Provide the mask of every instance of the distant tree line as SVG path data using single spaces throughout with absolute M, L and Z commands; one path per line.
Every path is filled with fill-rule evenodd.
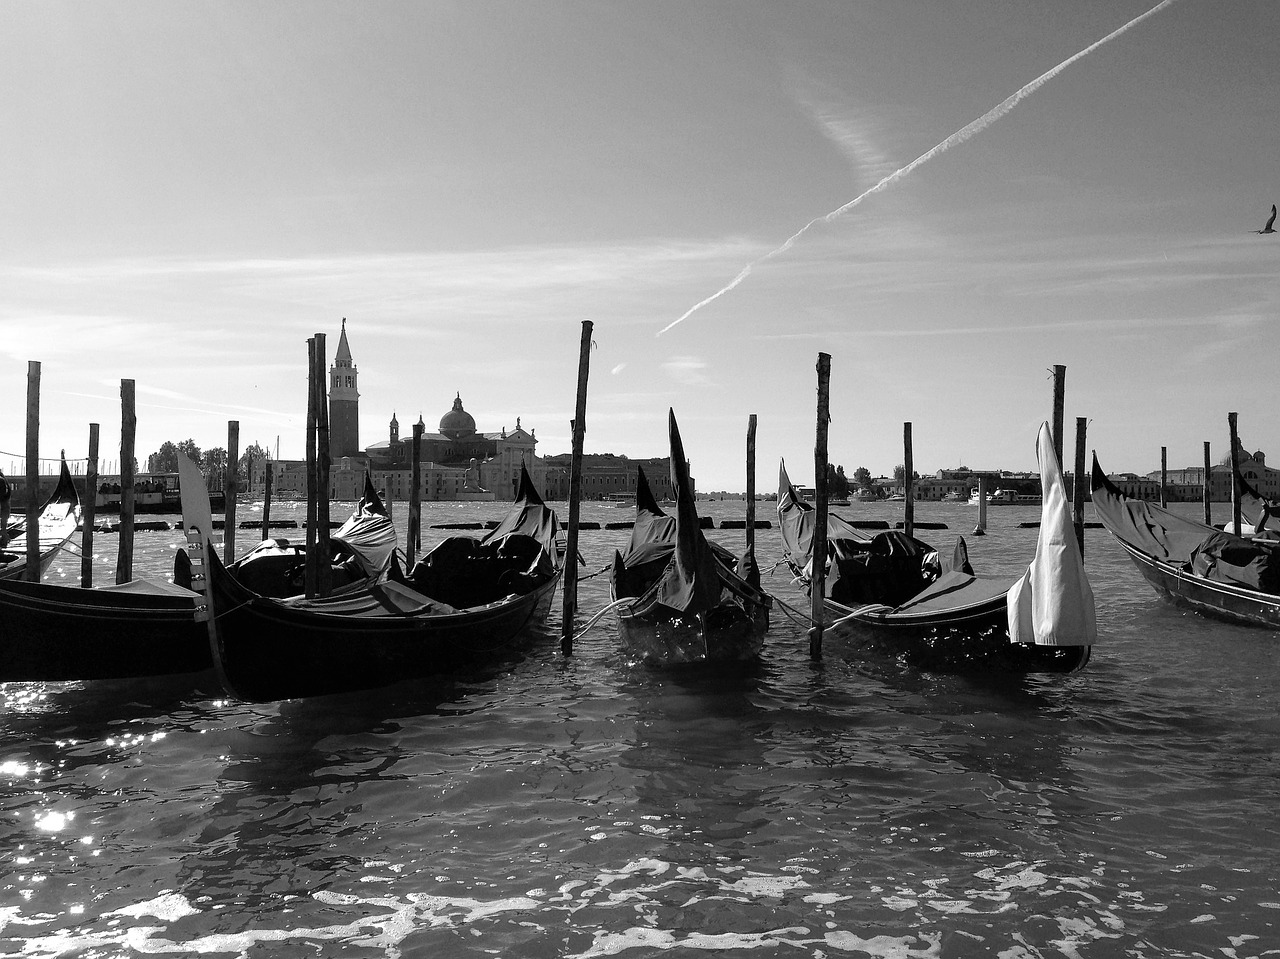
M 192 438 L 177 442 L 167 441 L 154 453 L 148 457 L 148 473 L 178 472 L 178 455 L 185 455 L 198 465 L 207 480 L 221 480 L 226 473 L 228 453 L 224 447 L 218 447 L 202 451 Z M 246 448 L 238 460 L 237 471 L 242 478 L 247 478 L 249 469 L 253 462 L 265 460 L 268 454 L 259 444 L 253 443 Z

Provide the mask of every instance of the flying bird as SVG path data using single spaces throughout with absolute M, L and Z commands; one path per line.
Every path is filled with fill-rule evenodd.
M 1271 208 L 1270 216 L 1267 220 L 1264 228 L 1255 232 L 1262 234 L 1268 234 L 1275 233 L 1274 225 L 1277 215 L 1277 208 L 1274 203 Z

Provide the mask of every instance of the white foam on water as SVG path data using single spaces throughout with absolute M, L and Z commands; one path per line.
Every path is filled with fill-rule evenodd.
M 187 916 L 200 914 L 200 910 L 193 907 L 184 895 L 170 892 L 162 894 L 156 898 L 124 907 L 104 914 L 106 916 L 127 916 L 137 918 L 148 916 L 168 922 L 172 922 Z
M 803 897 L 803 902 L 821 905 L 829 905 L 839 902 L 851 900 L 851 896 L 833 893 L 811 893 Z
M 787 928 L 759 933 L 736 933 L 714 934 L 692 933 L 682 937 L 671 931 L 640 927 L 632 927 L 619 933 L 598 933 L 592 945 L 587 951 L 566 956 L 565 959 L 594 959 L 598 957 L 613 956 L 633 949 L 658 950 L 680 949 L 723 953 L 731 950 L 772 949 L 785 945 L 802 949 L 822 942 L 826 939 L 804 939 L 810 930 L 802 928 Z

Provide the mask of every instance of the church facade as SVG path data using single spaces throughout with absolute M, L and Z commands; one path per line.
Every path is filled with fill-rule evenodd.
M 522 464 L 527 468 L 538 490 L 546 496 L 547 466 L 536 454 L 537 439 L 533 429 L 524 429 L 518 416 L 514 428 L 481 433 L 472 415 L 464 409 L 460 393 L 456 394 L 451 408 L 441 417 L 437 429 L 429 432 L 422 418 L 402 436 L 397 417 L 393 412 L 386 439 L 360 446 L 358 371 L 350 349 L 344 320 L 327 385 L 329 397 L 330 500 L 353 501 L 362 496 L 366 469 L 372 476 L 374 484 L 386 497 L 403 502 L 411 498 L 414 432 L 418 431 L 419 493 L 422 500 L 514 500 Z M 273 495 L 306 497 L 306 461 L 276 460 L 251 465 L 250 486 L 262 487 L 268 467 L 272 470 Z

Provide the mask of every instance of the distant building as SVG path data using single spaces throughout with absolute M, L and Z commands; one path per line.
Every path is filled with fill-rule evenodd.
M 536 455 L 537 440 L 534 429 L 524 430 L 518 417 L 514 430 L 478 433 L 474 418 L 464 409 L 459 392 L 434 433 L 427 431 L 421 416 L 418 423 L 419 494 L 422 500 L 515 499 L 522 463 L 528 470 L 535 485 L 545 497 L 546 466 Z M 412 493 L 413 431 L 401 437 L 399 421 L 393 412 L 387 440 L 360 446 L 358 372 L 351 353 L 344 320 L 334 361 L 328 373 L 329 406 L 330 498 L 341 501 L 357 499 L 363 493 L 365 472 L 370 471 L 375 485 L 395 500 L 408 500 Z M 272 471 L 273 497 L 305 497 L 307 489 L 306 463 L 300 460 L 275 460 L 251 464 L 249 481 L 251 488 L 262 488 L 267 468 Z
M 604 453 L 600 454 L 584 454 L 582 465 L 582 498 L 587 501 L 621 497 L 634 497 L 637 486 L 637 466 L 643 468 L 648 486 L 657 500 L 674 499 L 674 491 L 670 479 L 670 457 L 632 459 L 620 454 Z M 571 453 L 545 456 L 547 497 L 556 500 L 567 500 L 569 495 L 569 481 L 571 465 Z M 691 475 L 690 481 L 696 496 L 696 485 Z
M 357 368 L 353 362 L 347 339 L 344 317 L 334 362 L 329 371 L 329 431 L 330 457 L 335 460 L 358 455 L 361 450 L 359 442 L 359 393 L 357 387 Z
M 1239 444 L 1237 450 L 1237 465 L 1242 476 L 1259 494 L 1270 499 L 1280 498 L 1280 471 L 1267 467 L 1265 453 L 1259 450 L 1252 453 Z M 1203 465 L 1166 471 L 1166 498 L 1170 501 L 1201 501 L 1203 497 L 1204 469 Z M 1231 467 L 1225 463 L 1210 466 L 1209 479 L 1210 500 L 1214 502 L 1231 502 Z M 1158 499 L 1161 473 L 1157 469 L 1145 477 L 1154 484 L 1155 492 L 1151 498 Z

